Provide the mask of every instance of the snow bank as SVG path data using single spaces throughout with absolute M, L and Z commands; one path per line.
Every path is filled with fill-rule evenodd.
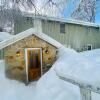
M 35 95 L 35 88 L 36 82 L 32 83 L 28 86 L 24 86 L 26 85 L 22 83 L 14 80 L 10 80 L 5 78 L 4 69 L 4 61 L 2 60 L 0 60 L 0 100 L 30 100 L 28 99 L 32 100 L 36 100 L 34 99 Z
M 100 62 L 96 62 L 100 60 L 98 57 L 98 54 L 100 54 L 100 50 L 90 52 L 78 53 L 76 51 L 63 47 L 59 49 L 59 52 L 58 59 L 49 71 L 38 81 L 36 89 L 36 100 L 67 100 L 65 99 L 72 100 L 80 100 L 80 91 L 78 87 L 62 80 L 60 80 L 56 74 L 55 70 L 59 72 L 62 75 L 66 77 L 67 76 L 73 79 L 80 80 L 89 84 L 89 83 L 96 86 L 100 86 L 100 77 L 99 79 L 100 71 Z M 93 100 L 100 100 L 100 94 L 92 93 L 92 96 Z M 93 59 L 95 55 L 95 58 L 98 58 L 94 62 L 90 60 L 90 59 L 85 56 L 87 55 L 92 59 Z M 90 56 L 91 54 L 91 58 Z M 92 78 L 91 76 L 92 74 Z
M 61 48 L 59 52 L 63 52 L 63 54 L 59 54 L 60 56 L 56 63 L 52 66 L 54 66 L 56 71 L 60 74 L 65 77 L 70 77 L 72 79 L 79 80 L 77 81 L 81 80 L 79 81 L 84 82 L 87 84 L 90 84 L 95 86 L 100 87 L 100 76 L 99 78 L 100 72 L 100 62 L 98 63 L 94 61 L 91 61 L 89 58 L 85 57 L 85 53 L 83 57 L 82 54 L 71 52 L 73 53 L 68 54 L 68 50 L 65 48 Z M 92 78 L 91 76 L 92 74 Z M 88 53 L 87 54 L 88 56 Z
M 85 57 L 93 62 L 94 62 L 100 65 L 100 49 L 96 49 L 89 51 L 85 51 L 80 54 L 84 57 Z
M 64 81 L 59 79 L 54 70 L 56 67 L 59 67 L 58 65 L 56 66 L 54 65 L 57 64 L 58 60 L 47 73 L 43 76 L 41 78 L 38 82 L 37 85 L 36 89 L 37 91 L 36 90 L 37 95 L 36 96 L 36 100 L 68 100 L 66 99 L 71 100 L 80 100 L 80 94 L 79 89 L 78 87 Z M 71 56 L 73 54 L 71 53 L 76 54 L 77 54 L 74 50 L 68 49 L 66 50 L 68 50 L 67 54 L 69 55 L 67 56 Z M 61 54 L 62 56 L 64 52 L 61 52 L 59 56 L 61 56 Z M 62 59 L 59 57 L 59 60 L 60 58 L 63 62 L 63 59 Z M 65 58 L 67 57 L 65 56 L 64 56 Z
M 14 80 L 10 80 L 5 78 L 4 69 L 4 62 L 2 61 L 0 61 L 0 100 L 30 100 L 28 99 L 35 100 L 80 100 L 80 91 L 78 87 L 74 85 L 64 81 L 58 78 L 58 77 L 56 74 L 55 70 L 59 72 L 61 75 L 68 76 L 75 79 L 85 81 L 83 82 L 94 84 L 92 85 L 100 86 L 100 81 L 99 77 L 100 73 L 100 57 L 99 59 L 100 53 L 100 49 L 95 50 L 88 52 L 78 53 L 75 51 L 71 49 L 68 49 L 64 47 L 63 47 L 59 49 L 59 51 L 58 60 L 56 61 L 52 67 L 47 73 L 43 75 L 37 83 L 37 86 L 35 81 L 28 86 L 25 86 L 24 84 Z M 100 100 L 100 94 L 94 93 L 92 91 L 92 99 L 95 100 Z M 91 76 L 92 74 L 92 78 Z
M 55 72 L 53 68 L 51 69 L 49 70 L 51 71 L 49 71 L 38 81 L 36 89 L 37 91 L 36 90 L 37 95 L 36 96 L 36 100 L 67 100 L 65 99 L 72 100 L 80 100 L 80 96 L 79 89 L 78 87 L 68 83 L 61 80 L 57 77 Z

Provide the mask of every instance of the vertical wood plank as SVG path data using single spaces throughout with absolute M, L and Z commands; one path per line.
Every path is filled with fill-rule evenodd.
M 81 86 L 80 88 L 81 100 L 92 100 L 91 97 L 91 91 L 83 88 Z

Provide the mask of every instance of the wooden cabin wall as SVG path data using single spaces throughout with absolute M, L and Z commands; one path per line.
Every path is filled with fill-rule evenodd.
M 84 48 L 89 44 L 91 44 L 93 49 L 98 48 L 100 48 L 100 39 L 99 41 L 100 35 L 100 28 L 98 27 L 92 27 L 91 25 L 91 27 L 79 25 L 76 24 L 64 23 L 65 25 L 65 34 L 61 34 L 60 31 L 60 22 L 53 21 L 49 21 L 43 20 L 42 23 L 42 29 L 43 33 L 44 33 L 52 37 L 67 47 L 70 47 L 78 51 L 82 51 L 86 49 Z
M 56 48 L 53 46 L 44 41 L 33 35 L 31 36 L 30 36 L 15 43 L 5 48 L 5 54 L 4 58 L 5 56 L 6 72 L 6 76 L 12 79 L 16 79 L 22 81 L 26 81 L 26 76 L 25 71 L 26 73 L 25 66 L 25 48 L 42 48 L 42 59 L 43 73 L 45 73 L 52 65 L 55 62 L 56 58 Z M 15 53 L 20 52 L 20 56 L 15 55 L 17 54 Z M 48 50 L 48 54 L 44 51 Z

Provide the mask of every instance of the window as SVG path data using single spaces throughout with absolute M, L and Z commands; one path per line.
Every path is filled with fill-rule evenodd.
M 87 46 L 87 50 L 92 50 L 92 45 L 88 44 Z
M 66 24 L 62 23 L 60 25 L 60 32 L 61 34 L 65 34 L 65 25 Z
M 88 32 L 91 32 L 91 28 L 89 26 L 88 28 Z
M 0 28 L 0 32 L 3 32 L 3 28 L 1 26 Z
M 87 44 L 83 46 L 81 50 L 82 51 L 92 50 L 92 45 L 91 44 Z
M 31 17 L 26 17 L 27 20 L 31 20 Z

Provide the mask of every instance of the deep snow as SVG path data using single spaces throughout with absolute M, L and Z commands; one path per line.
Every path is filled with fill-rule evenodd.
M 56 68 L 54 69 L 60 73 L 58 74 L 62 74 L 62 76 L 69 77 L 72 79 L 79 80 L 77 81 L 81 80 L 81 82 L 86 82 L 84 83 L 90 84 L 95 86 L 100 87 L 100 76 L 99 78 L 100 74 L 100 50 L 98 51 L 97 49 L 96 52 L 93 52 L 94 50 L 90 52 L 89 51 L 81 53 L 73 52 L 70 50 L 69 52 L 68 49 L 67 49 L 63 47 L 63 49 L 62 47 L 59 51 L 59 58 L 55 64 L 53 66 Z M 92 78 L 91 76 L 92 74 Z
M 63 81 L 58 78 L 55 72 L 55 70 L 59 72 L 61 74 L 66 77 L 67 76 L 73 78 L 77 79 L 75 80 L 80 80 L 87 83 L 93 84 L 95 86 L 100 86 L 100 77 L 99 79 L 100 73 L 100 58 L 99 60 L 100 53 L 100 49 L 98 50 L 89 51 L 81 53 L 78 53 L 73 50 L 62 47 L 64 48 L 60 48 L 59 52 L 59 56 L 58 59 L 52 67 L 48 73 L 47 73 L 38 81 L 36 89 L 38 97 L 37 95 L 38 100 L 41 100 L 42 97 L 42 100 L 75 100 L 80 100 L 80 91 L 78 87 L 76 86 Z M 100 94 L 94 93 L 92 91 L 92 99 L 95 100 L 100 100 Z M 43 91 L 39 91 L 40 88 Z M 89 57 L 86 57 L 87 56 Z M 93 60 L 94 59 L 96 60 Z
M 25 84 L 18 82 L 18 81 L 6 79 L 4 73 L 4 61 L 1 60 L 0 63 L 0 100 L 80 100 L 80 91 L 78 87 L 69 83 L 59 79 L 55 72 L 55 70 L 59 71 L 65 75 L 70 75 L 73 77 L 79 78 L 86 82 L 90 82 L 95 85 L 100 85 L 97 83 L 100 83 L 99 75 L 100 69 L 99 70 L 100 60 L 100 49 L 90 51 L 81 53 L 77 53 L 77 52 L 71 49 L 67 49 L 63 47 L 64 48 L 60 48 L 59 53 L 58 59 L 47 73 L 43 75 L 37 83 L 35 82 L 32 83 L 27 86 L 25 86 Z M 94 93 L 92 93 L 92 96 L 93 100 L 100 100 L 100 94 Z M 92 74 L 92 79 L 90 76 L 91 72 Z M 80 75 L 82 76 L 78 77 L 76 77 Z M 66 73 L 65 71 L 66 69 Z
M 10 80 L 5 78 L 4 69 L 4 61 L 1 60 L 0 63 L 0 100 L 34 100 L 35 92 L 35 88 L 36 82 L 34 82 L 27 86 L 25 86 L 25 84 L 19 82 L 14 80 Z
M 56 68 L 54 67 L 59 67 L 57 66 L 53 66 L 56 64 L 54 64 L 50 70 L 37 82 L 36 93 L 37 91 L 36 96 L 37 94 L 36 99 L 37 100 L 68 100 L 66 99 L 71 100 L 80 100 L 80 94 L 79 89 L 78 87 L 63 81 L 64 80 L 60 80 L 56 74 L 54 70 Z M 68 52 L 74 53 L 72 52 L 76 52 L 75 51 L 68 49 L 67 48 Z M 56 63 L 59 63 L 58 60 Z M 69 56 L 71 56 L 70 54 Z M 41 90 L 43 91 L 40 91 Z

